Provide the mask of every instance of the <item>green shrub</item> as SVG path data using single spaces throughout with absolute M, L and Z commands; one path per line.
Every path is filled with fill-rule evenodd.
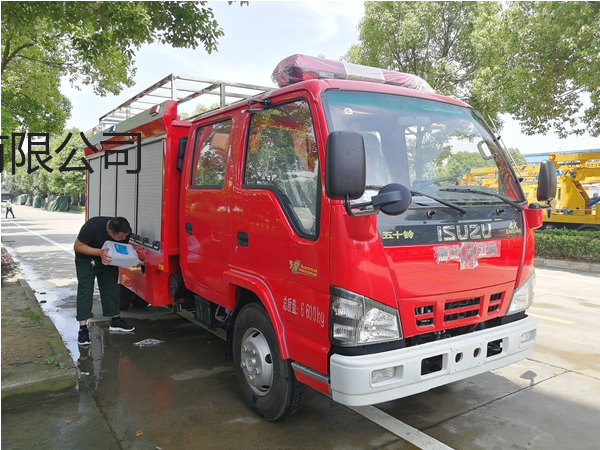
M 600 232 L 586 232 L 564 229 L 553 229 L 549 230 L 535 230 L 536 257 L 576 261 L 591 262 L 600 262 Z

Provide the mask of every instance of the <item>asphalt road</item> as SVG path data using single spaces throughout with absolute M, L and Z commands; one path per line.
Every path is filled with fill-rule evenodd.
M 299 413 L 276 423 L 265 422 L 253 413 L 243 401 L 231 362 L 224 359 L 224 342 L 193 324 L 163 308 L 124 311 L 123 316 L 137 328 L 134 334 L 111 334 L 96 301 L 91 347 L 81 353 L 76 345 L 77 325 L 75 318 L 75 279 L 72 245 L 83 220 L 83 214 L 52 212 L 16 205 L 14 219 L 5 219 L 2 210 L 2 241 L 21 266 L 23 275 L 35 291 L 45 313 L 53 320 L 75 361 L 79 362 L 86 394 L 75 400 L 74 408 L 82 408 L 92 402 L 100 413 L 93 420 L 109 427 L 116 443 L 104 448 L 148 449 L 227 448 L 244 449 L 423 449 L 490 450 L 521 449 L 552 450 L 597 448 L 600 437 L 600 344 L 597 331 L 600 318 L 600 275 L 545 269 L 537 269 L 536 301 L 529 312 L 539 320 L 537 343 L 531 358 L 502 369 L 396 401 L 368 407 L 347 408 L 310 389 Z M 82 448 L 57 436 L 47 438 L 41 448 Z M 30 411 L 12 413 L 15 419 L 36 413 L 33 406 Z M 156 345 L 140 346 L 147 339 L 162 341 Z M 64 414 L 58 406 L 53 413 Z

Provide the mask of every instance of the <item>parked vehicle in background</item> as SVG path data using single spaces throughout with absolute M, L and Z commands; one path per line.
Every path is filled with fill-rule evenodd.
M 550 153 L 549 157 L 557 170 L 558 178 L 558 188 L 556 200 L 553 204 L 553 211 L 551 216 L 544 219 L 545 228 L 563 228 L 576 229 L 582 231 L 600 231 L 600 216 L 598 212 L 600 199 L 600 151 L 583 151 L 579 153 Z
M 600 219 L 597 206 L 600 202 L 600 152 L 595 150 L 575 152 L 560 152 L 548 154 L 549 159 L 554 165 L 558 178 L 556 198 L 552 202 L 551 214 L 544 216 L 544 228 L 567 228 L 582 231 L 600 231 Z M 498 169 L 493 167 L 475 168 L 469 168 L 461 175 L 460 183 L 464 185 L 497 188 L 498 184 Z M 539 170 L 539 165 L 528 165 L 514 168 L 521 181 L 521 186 L 528 201 L 533 202 L 537 200 L 537 185 Z

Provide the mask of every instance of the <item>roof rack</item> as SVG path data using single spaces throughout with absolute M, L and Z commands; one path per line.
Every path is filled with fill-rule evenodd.
M 203 95 L 210 95 L 219 96 L 219 103 L 221 108 L 227 105 L 233 98 L 237 101 L 249 98 L 275 88 L 262 86 L 222 81 L 174 74 L 170 74 L 156 83 L 99 118 L 100 129 L 118 123 L 136 115 L 148 109 L 152 106 L 168 100 L 175 100 L 179 104 L 183 103 Z

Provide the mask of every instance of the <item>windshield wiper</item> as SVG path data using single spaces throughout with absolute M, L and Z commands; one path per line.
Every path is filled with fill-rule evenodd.
M 495 197 L 512 206 L 518 210 L 523 212 L 524 207 L 520 204 L 500 194 L 468 188 L 442 188 L 438 191 L 454 192 L 461 193 L 472 193 L 484 195 L 491 196 Z
M 410 190 L 411 194 L 414 196 L 422 196 L 431 199 L 435 201 L 459 212 L 462 217 L 468 212 L 468 210 L 457 205 L 453 203 L 432 195 L 426 194 L 418 191 L 414 191 Z
M 419 191 L 415 191 L 411 190 L 410 193 L 414 196 L 422 196 L 433 200 L 459 212 L 462 217 L 468 212 L 468 210 L 457 205 L 451 202 L 445 200 L 438 197 L 423 193 Z M 368 185 L 365 189 L 375 190 L 379 191 L 383 186 L 372 185 Z

